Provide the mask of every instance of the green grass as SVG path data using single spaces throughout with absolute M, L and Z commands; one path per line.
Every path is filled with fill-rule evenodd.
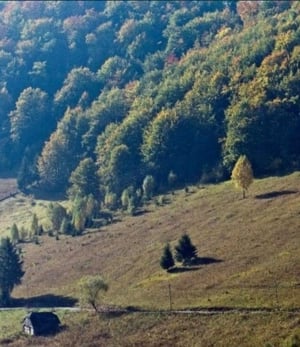
M 24 310 L 16 310 L 14 311 L 0 311 L 0 339 L 11 337 L 13 337 L 19 335 L 21 326 L 21 321 L 24 316 L 27 312 Z
M 174 309 L 204 306 L 228 306 L 290 308 L 300 307 L 299 265 L 300 194 L 299 190 L 300 172 L 291 175 L 255 180 L 245 200 L 229 181 L 218 185 L 190 186 L 188 194 L 181 190 L 165 195 L 166 204 L 162 206 L 151 203 L 145 207 L 145 213 L 135 217 L 125 216 L 118 222 L 76 238 L 61 236 L 59 241 L 44 235 L 39 245 L 29 244 L 22 245 L 25 273 L 23 283 L 12 292 L 15 297 L 34 297 L 47 294 L 78 297 L 78 280 L 86 274 L 100 274 L 108 281 L 110 288 L 103 299 L 106 304 L 126 306 L 139 306 L 152 309 L 169 309 L 169 283 L 171 287 L 172 303 Z M 209 264 L 197 266 L 191 271 L 168 274 L 159 267 L 159 260 L 165 243 L 169 241 L 173 249 L 183 232 L 188 233 L 198 249 L 199 257 L 208 257 L 217 260 Z M 263 318 L 256 316 L 245 319 L 244 325 L 258 331 L 249 336 L 250 341 L 267 342 L 269 337 L 275 341 L 279 335 L 281 340 L 295 331 L 293 316 L 284 319 L 282 315 L 268 316 L 265 330 L 260 327 Z M 239 321 L 241 317 L 221 318 L 206 317 L 212 338 L 216 338 L 215 334 L 220 334 L 219 323 L 224 329 L 223 338 L 231 342 L 230 346 L 239 346 L 238 340 L 246 335 L 238 329 L 232 330 L 232 319 Z M 23 215 L 16 205 L 4 211 L 6 219 L 14 220 L 19 213 L 20 222 L 27 223 L 35 208 L 42 219 L 46 202 L 37 201 L 34 206 L 25 198 L 25 204 L 28 215 Z M 208 340 L 203 337 L 196 346 L 209 346 Z M 183 324 L 178 317 L 174 323 L 174 330 Z M 139 339 L 142 333 L 137 330 L 133 342 Z M 161 336 L 163 330 L 156 335 Z M 290 325 L 283 322 L 290 321 Z
M 275 347 L 284 347 L 287 339 L 300 332 L 298 325 L 299 317 L 283 313 L 259 315 L 227 314 L 216 316 L 200 316 L 193 314 L 183 316 L 179 314 L 152 314 L 134 313 L 111 318 L 103 316 L 98 317 L 93 314 L 85 312 L 81 313 L 68 313 L 63 311 L 58 313 L 66 328 L 56 336 L 46 337 L 29 337 L 19 334 L 9 346 L 13 347 L 30 346 L 61 346 L 65 347 L 80 346 L 104 346 L 108 347 L 173 346 L 195 346 L 202 347 L 213 346 L 217 347 L 232 346 L 254 347 L 264 346 L 269 342 Z

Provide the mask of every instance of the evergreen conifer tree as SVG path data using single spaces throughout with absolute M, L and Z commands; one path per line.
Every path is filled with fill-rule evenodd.
M 175 252 L 175 257 L 177 261 L 181 262 L 185 265 L 190 265 L 192 262 L 197 256 L 197 248 L 193 245 L 189 236 L 190 235 L 184 234 L 180 239 L 177 246 L 175 248 L 176 254 Z
M 9 238 L 5 238 L 1 240 L 0 249 L 0 305 L 8 305 L 10 302 L 10 295 L 15 285 L 21 284 L 21 279 L 25 272 L 22 269 L 22 262 L 17 251 L 17 250 Z
M 160 260 L 160 266 L 164 269 L 168 271 L 171 267 L 172 268 L 175 264 L 171 250 L 169 244 L 165 245 L 162 256 Z

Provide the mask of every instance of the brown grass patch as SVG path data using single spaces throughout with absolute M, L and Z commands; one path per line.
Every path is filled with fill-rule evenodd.
M 13 296 L 29 298 L 44 295 L 57 295 L 78 297 L 77 281 L 83 276 L 89 274 L 101 274 L 111 286 L 103 301 L 108 304 L 124 306 L 139 306 L 144 308 L 169 309 L 169 284 L 171 285 L 172 307 L 176 309 L 203 306 L 270 307 L 291 308 L 300 307 L 300 260 L 299 245 L 300 213 L 299 172 L 288 176 L 256 180 L 251 187 L 248 198 L 243 199 L 230 182 L 199 187 L 189 187 L 192 192 L 187 194 L 182 190 L 166 196 L 169 203 L 163 206 L 152 204 L 146 206 L 147 213 L 134 217 L 124 216 L 121 221 L 76 238 L 61 236 L 59 241 L 47 236 L 42 236 L 40 245 L 28 244 L 23 246 L 25 273 L 23 284 L 15 289 Z M 295 330 L 295 318 L 276 315 L 243 317 L 243 316 L 174 318 L 138 318 L 146 323 L 138 325 L 137 318 L 122 317 L 117 318 L 107 336 L 101 336 L 92 320 L 88 317 L 86 341 L 98 340 L 106 346 L 181 346 L 185 345 L 206 346 L 260 346 L 270 340 L 279 346 L 278 339 L 282 339 Z M 219 261 L 196 265 L 194 271 L 182 271 L 167 273 L 159 267 L 159 260 L 166 241 L 173 247 L 184 232 L 188 233 L 198 249 L 199 258 L 215 259 Z M 78 334 L 71 328 L 62 334 L 64 341 L 73 341 L 70 334 Z M 136 331 L 128 331 L 130 323 L 136 327 Z M 229 341 L 225 345 L 220 341 Z

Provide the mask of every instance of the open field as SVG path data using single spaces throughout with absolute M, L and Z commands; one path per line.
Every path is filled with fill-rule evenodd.
M 300 172 L 288 176 L 256 180 L 250 189 L 249 196 L 243 201 L 240 193 L 233 188 L 230 182 L 214 185 L 189 187 L 189 193 L 179 190 L 165 196 L 167 203 L 163 206 L 147 205 L 143 213 L 135 217 L 123 216 L 120 221 L 95 231 L 89 231 L 83 236 L 74 238 L 62 236 L 57 241 L 54 237 L 43 236 L 39 245 L 27 244 L 22 246 L 26 273 L 22 285 L 16 288 L 13 294 L 15 298 L 26 298 L 37 304 L 48 296 L 59 301 L 69 297 L 78 298 L 77 281 L 85 274 L 102 274 L 111 287 L 103 299 L 106 304 L 121 306 L 138 306 L 151 309 L 168 309 L 170 305 L 170 287 L 172 308 L 177 309 L 183 308 L 217 306 L 290 308 L 300 307 L 300 256 L 299 252 L 300 208 Z M 193 315 L 186 317 L 145 316 L 141 313 L 95 322 L 95 318 L 87 317 L 86 330 L 86 342 L 95 333 L 104 346 L 259 346 L 269 341 L 280 347 L 284 340 L 293 333 L 299 333 L 299 316 L 280 312 L 273 315 L 223 315 L 216 317 L 198 317 Z M 170 242 L 172 248 L 184 232 L 188 233 L 198 249 L 199 263 L 190 269 L 181 268 L 170 274 L 159 268 L 159 260 L 165 243 Z M 58 335 L 53 341 L 72 341 L 71 334 L 75 335 L 72 328 Z M 43 218 L 45 202 L 35 201 L 34 206 Z M 107 338 L 99 330 L 105 323 L 109 328 Z M 21 211 L 31 213 L 30 204 L 26 202 Z M 11 213 L 9 209 L 3 212 L 8 220 Z M 70 327 L 77 324 L 68 318 Z M 17 219 L 17 210 L 13 211 L 13 218 Z M 91 341 L 85 346 L 93 346 Z M 124 335 L 128 336 L 120 342 Z M 134 328 L 130 329 L 129 322 Z
M 71 313 L 63 312 L 57 312 L 61 320 L 67 327 L 60 333 L 53 337 L 38 337 L 32 338 L 16 333 L 15 338 L 6 340 L 6 345 L 13 347 L 21 347 L 25 346 L 32 347 L 71 347 L 75 346 L 96 347 L 169 347 L 179 347 L 188 346 L 207 347 L 211 346 L 220 347 L 238 346 L 249 347 L 267 346 L 267 342 L 276 347 L 290 347 L 287 343 L 295 333 L 299 332 L 299 317 L 282 313 L 278 313 L 274 315 L 252 315 L 234 314 L 206 317 L 193 314 L 185 316 L 173 314 L 152 314 L 134 313 L 117 317 L 97 317 L 89 313 Z

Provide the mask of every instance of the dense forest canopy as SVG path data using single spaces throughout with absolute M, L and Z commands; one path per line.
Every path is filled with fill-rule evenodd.
M 105 195 L 119 197 L 127 187 L 140 188 L 146 175 L 154 177 L 156 188 L 165 189 L 170 183 L 170 174 L 177 185 L 199 180 L 216 181 L 227 177 L 240 155 L 247 155 L 252 164 L 255 176 L 282 173 L 300 168 L 300 92 L 300 3 L 296 1 L 0 1 L 0 172 L 13 171 L 17 173 L 20 188 L 33 187 L 66 193 L 75 183 L 84 196 L 84 187 L 91 185 L 97 187 L 97 199 L 104 199 Z

